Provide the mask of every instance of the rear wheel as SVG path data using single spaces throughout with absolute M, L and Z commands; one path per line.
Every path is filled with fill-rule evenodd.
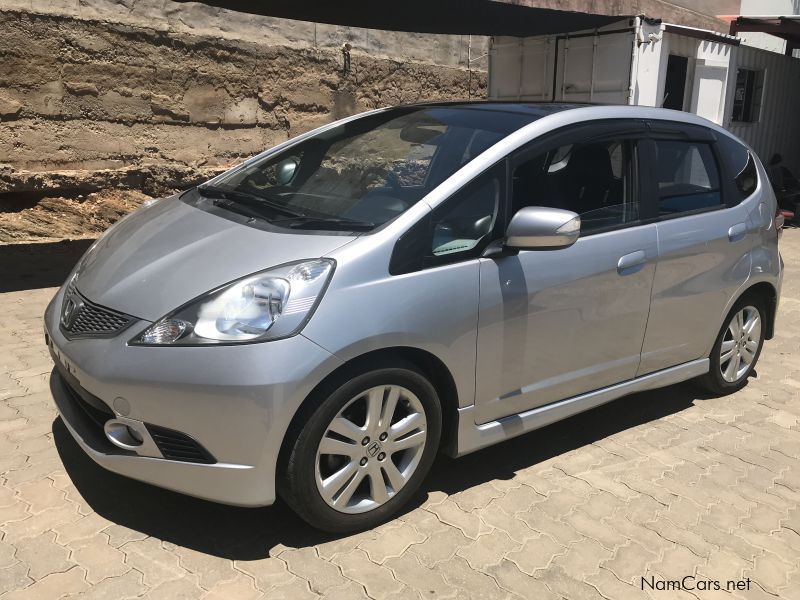
M 292 445 L 286 469 L 283 493 L 292 508 L 309 523 L 320 529 L 336 532 L 356 531 L 374 526 L 395 514 L 413 495 L 430 468 L 437 450 L 441 433 L 441 408 L 435 389 L 422 374 L 411 367 L 379 369 L 363 374 L 342 385 L 321 402 L 302 428 Z
M 731 310 L 710 354 L 710 372 L 698 380 L 707 389 L 717 395 L 723 395 L 734 392 L 742 388 L 755 367 L 763 346 L 764 338 L 765 311 L 763 302 L 756 295 L 739 299 Z

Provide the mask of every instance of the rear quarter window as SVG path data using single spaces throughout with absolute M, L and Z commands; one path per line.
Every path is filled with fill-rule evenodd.
M 721 158 L 725 162 L 727 172 L 726 177 L 733 177 L 733 183 L 731 187 L 733 196 L 728 203 L 734 205 L 749 197 L 756 189 L 758 182 L 758 176 L 755 161 L 749 150 L 742 144 L 736 140 L 726 135 L 719 135 L 718 146 Z
M 673 140 L 655 140 L 659 216 L 664 217 L 676 216 L 685 213 L 714 208 L 722 205 L 719 173 L 710 144 L 703 142 L 692 142 Z

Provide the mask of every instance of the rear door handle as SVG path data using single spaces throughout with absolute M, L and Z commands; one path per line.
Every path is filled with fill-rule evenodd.
M 636 267 L 643 265 L 646 261 L 646 254 L 644 250 L 640 250 L 621 256 L 618 261 L 617 268 L 620 274 L 628 274 Z
M 728 233 L 729 240 L 732 242 L 738 241 L 744 238 L 746 233 L 747 228 L 745 223 L 737 223 L 729 228 Z

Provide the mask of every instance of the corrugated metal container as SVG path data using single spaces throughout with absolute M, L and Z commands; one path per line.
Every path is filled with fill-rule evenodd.
M 741 68 L 763 71 L 764 83 L 760 114 L 757 122 L 738 122 L 731 119 L 730 108 L 726 116 L 727 128 L 736 135 L 753 147 L 765 165 L 774 153 L 780 153 L 786 166 L 793 170 L 796 174 L 800 174 L 800 60 L 764 50 L 745 46 L 739 46 L 731 76 L 734 81 L 736 77 L 736 69 Z M 729 95 L 733 100 L 733 91 Z
M 521 100 L 616 103 L 629 103 L 631 76 L 631 62 L 635 44 L 634 29 L 625 21 L 595 31 L 523 38 L 497 37 L 491 39 L 489 61 L 489 98 L 500 100 Z
M 800 173 L 800 61 L 780 54 L 740 45 L 736 38 L 722 34 L 644 20 L 625 21 L 592 31 L 524 38 L 495 38 L 491 41 L 489 63 L 489 97 L 498 100 L 522 100 L 590 102 L 662 106 L 669 95 L 673 94 L 673 107 L 689 111 L 725 126 L 753 147 L 765 165 L 774 153 L 780 153 L 789 169 Z M 736 92 L 737 68 L 748 68 L 763 74 L 760 116 L 755 122 L 744 123 L 731 120 Z M 670 63 L 681 66 L 677 78 L 672 70 L 671 87 L 667 86 Z

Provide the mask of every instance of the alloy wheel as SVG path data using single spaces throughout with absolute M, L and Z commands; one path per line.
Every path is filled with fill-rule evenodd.
M 754 306 L 746 306 L 733 315 L 721 344 L 720 355 L 720 369 L 723 379 L 731 384 L 738 381 L 747 373 L 754 361 L 761 341 L 761 320 L 759 311 Z
M 318 491 L 329 506 L 343 513 L 364 513 L 387 503 L 411 478 L 421 460 L 427 438 L 427 421 L 422 402 L 409 390 L 396 384 L 369 388 L 348 401 L 331 422 L 321 439 L 317 450 L 315 474 Z

